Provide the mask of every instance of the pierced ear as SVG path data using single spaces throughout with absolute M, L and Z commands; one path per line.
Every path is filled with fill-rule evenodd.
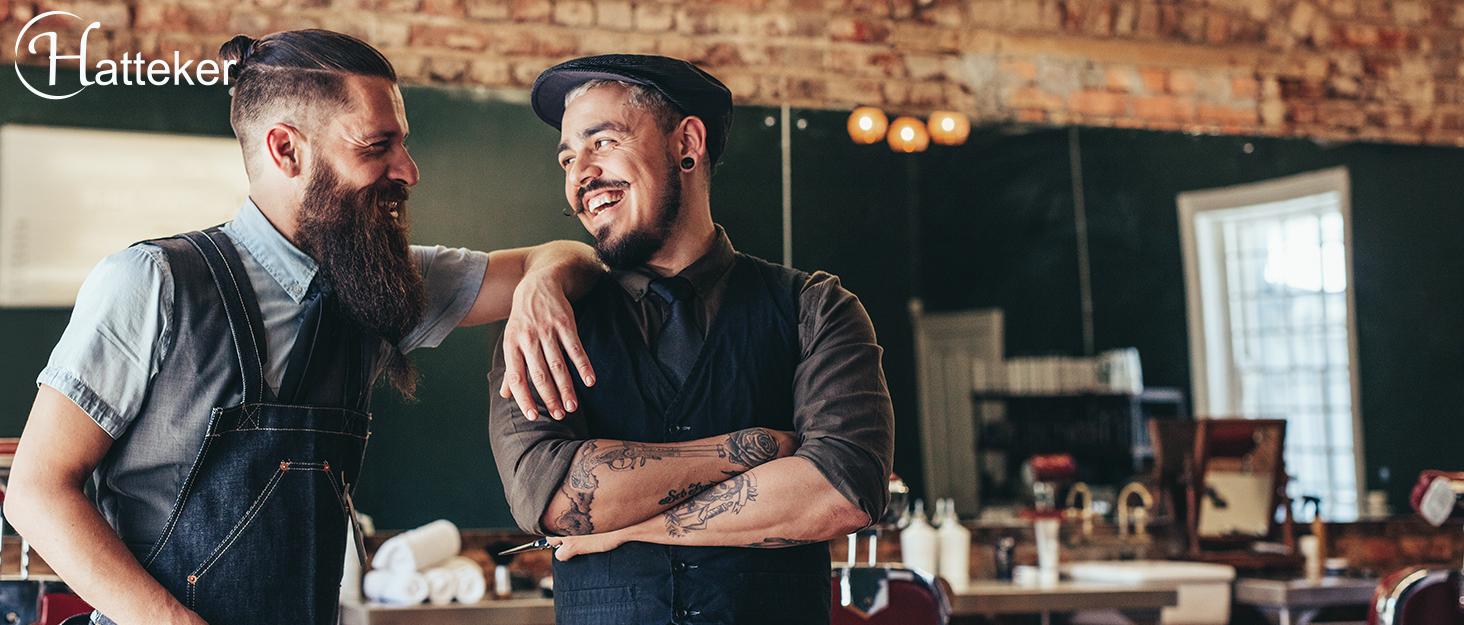
M 297 129 L 285 124 L 277 123 L 270 127 L 266 135 L 265 146 L 270 164 L 277 169 L 288 178 L 293 178 L 301 175 L 303 168 L 301 157 L 301 136 Z
M 700 118 L 693 116 L 687 116 L 681 121 L 676 130 L 677 137 L 680 142 L 679 150 L 677 154 L 678 160 L 687 158 L 691 158 L 698 162 L 706 160 L 706 127 Z

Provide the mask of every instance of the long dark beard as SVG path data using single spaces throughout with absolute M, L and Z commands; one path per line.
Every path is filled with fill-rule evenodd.
M 674 163 L 669 163 L 666 171 L 663 193 L 658 202 L 658 217 L 648 228 L 636 229 L 625 233 L 619 237 L 611 239 L 608 224 L 595 233 L 595 249 L 601 261 L 611 268 L 618 269 L 634 268 L 644 264 L 663 248 L 677 220 L 682 201 L 682 186 L 679 172 Z
M 297 233 L 298 246 L 318 262 L 320 275 L 333 290 L 339 309 L 349 322 L 384 339 L 393 347 L 386 367 L 390 383 L 407 398 L 415 398 L 417 375 L 414 363 L 396 348 L 402 339 L 420 323 L 427 303 L 421 274 L 410 252 L 406 201 L 409 190 L 396 182 L 382 182 L 356 191 L 343 186 L 332 167 L 323 163 L 315 167 L 302 202 Z M 392 218 L 386 205 L 394 201 L 398 217 Z

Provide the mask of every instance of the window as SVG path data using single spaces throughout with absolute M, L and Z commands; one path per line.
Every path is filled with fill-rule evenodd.
M 1186 269 L 1193 389 L 1197 415 L 1218 417 L 1283 418 L 1287 420 L 1285 462 L 1292 480 L 1287 489 L 1299 508 L 1302 495 L 1321 496 L 1325 519 L 1350 522 L 1358 517 L 1361 443 L 1357 413 L 1356 352 L 1351 281 L 1348 174 L 1343 167 L 1259 183 L 1179 194 L 1178 201 Z

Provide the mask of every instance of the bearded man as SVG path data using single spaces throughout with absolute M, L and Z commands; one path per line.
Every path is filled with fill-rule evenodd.
M 508 317 L 510 338 L 532 336 L 543 351 L 511 352 L 521 367 L 509 387 L 527 398 L 526 367 L 552 414 L 575 407 L 556 334 L 583 376 L 592 375 L 575 338 L 568 301 L 602 274 L 589 246 L 567 242 L 491 253 L 408 245 L 408 192 L 419 174 L 404 145 L 408 130 L 394 69 L 382 54 L 356 38 L 312 29 L 233 39 L 219 51 L 235 83 L 230 115 L 250 179 L 250 200 L 224 226 L 139 244 L 104 259 L 82 286 L 70 323 L 38 380 L 39 391 L 15 458 L 5 505 L 7 516 L 79 595 L 97 608 L 92 623 L 295 623 L 334 624 L 354 490 L 368 433 L 370 390 L 383 370 L 402 393 L 412 395 L 416 378 L 406 352 L 436 345 L 454 328 Z M 83 484 L 95 473 L 96 506 L 83 493 Z
M 721 82 L 685 61 L 656 56 L 612 55 L 572 60 L 541 73 L 530 97 L 537 115 L 562 132 L 558 152 L 570 208 L 596 240 L 596 251 L 613 271 L 575 305 L 579 338 L 602 374 L 594 388 L 577 387 L 581 408 L 564 420 L 532 419 L 532 410 L 495 400 L 490 415 L 494 455 L 517 523 L 527 531 L 553 535 L 556 621 L 567 624 L 664 623 L 812 624 L 830 620 L 830 552 L 826 542 L 876 521 L 884 510 L 892 461 L 893 416 L 871 321 L 859 301 L 826 272 L 808 274 L 737 253 L 710 213 L 710 175 L 727 139 L 732 113 L 731 94 Z M 493 378 L 510 370 L 497 358 Z

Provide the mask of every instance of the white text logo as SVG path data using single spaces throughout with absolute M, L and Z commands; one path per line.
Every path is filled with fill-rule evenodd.
M 213 60 L 199 61 L 191 74 L 189 68 L 194 64 L 194 60 L 180 61 L 179 53 L 174 51 L 172 64 L 164 60 L 145 61 L 140 53 L 124 53 L 120 61 L 105 59 L 98 61 L 94 67 L 95 72 L 89 79 L 87 57 L 87 39 L 93 30 L 100 28 L 100 22 L 92 22 L 82 34 L 78 55 L 62 55 L 57 53 L 58 37 L 55 32 L 42 32 L 30 38 L 25 47 L 31 55 L 46 53 L 37 51 L 37 42 L 45 38 L 49 39 L 49 87 L 56 87 L 57 62 L 63 60 L 77 60 L 81 88 L 71 93 L 56 96 L 40 90 L 26 81 L 19 68 L 20 50 L 29 28 L 41 19 L 54 15 L 64 15 L 79 19 L 76 15 L 63 11 L 50 11 L 36 16 L 28 22 L 17 37 L 15 52 L 17 60 L 15 66 L 17 75 L 28 90 L 41 97 L 53 100 L 65 99 L 75 95 L 93 84 L 107 86 L 117 85 L 140 86 L 149 84 L 157 86 L 189 84 L 212 85 L 222 80 L 223 84 L 228 85 L 228 69 L 236 62 L 227 60 L 222 67 Z

